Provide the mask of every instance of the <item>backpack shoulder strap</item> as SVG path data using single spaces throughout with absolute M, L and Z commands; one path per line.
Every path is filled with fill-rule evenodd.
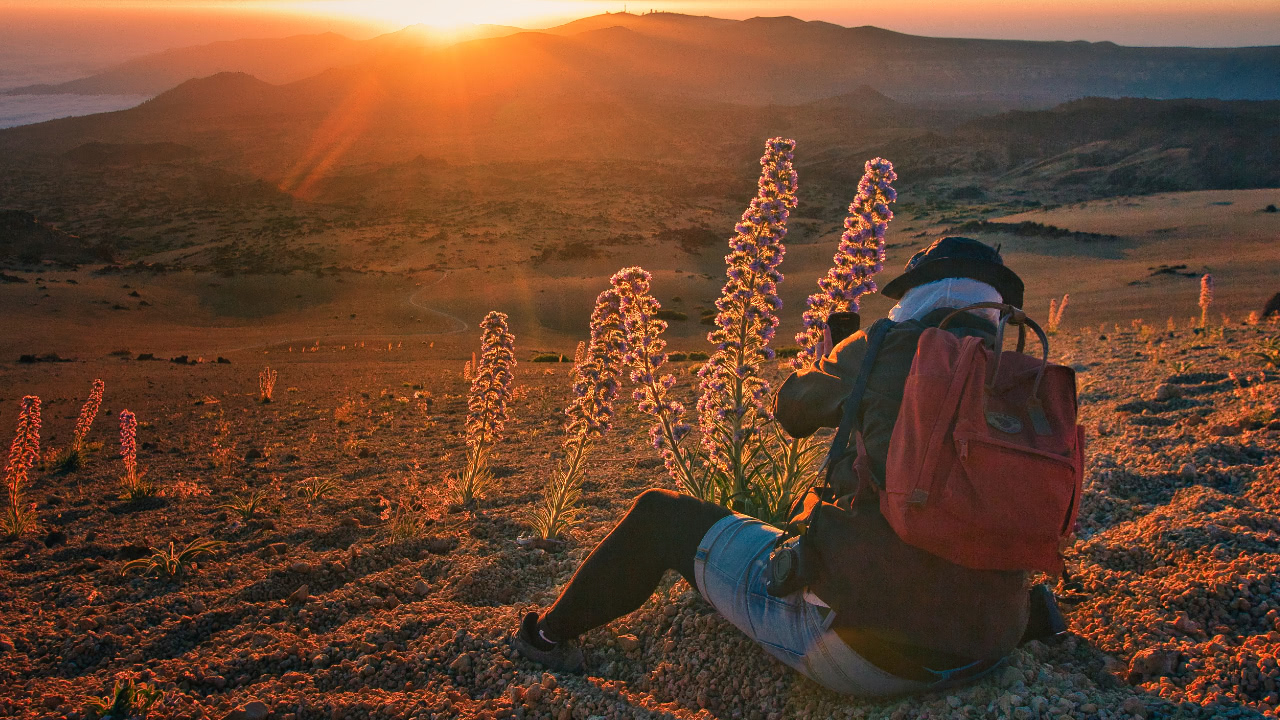
M 828 456 L 824 478 L 824 485 L 829 485 L 830 473 L 833 466 L 848 453 L 850 438 L 858 421 L 858 411 L 867 387 L 870 375 L 885 337 L 896 323 L 885 318 L 874 323 L 868 334 L 868 342 L 853 389 L 844 401 L 842 418 L 835 434 Z

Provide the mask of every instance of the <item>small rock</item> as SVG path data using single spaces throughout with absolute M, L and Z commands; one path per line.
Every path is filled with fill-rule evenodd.
M 1174 628 L 1184 633 L 1192 635 L 1201 632 L 1202 628 L 1200 624 L 1192 620 L 1184 614 L 1180 614 L 1173 624 Z
M 225 716 L 223 720 L 266 720 L 269 714 L 269 710 L 267 706 L 260 701 L 251 701 L 243 706 L 232 711 Z
M 1179 652 L 1155 648 L 1147 648 L 1136 653 L 1131 660 L 1129 668 L 1129 681 L 1132 683 L 1165 676 L 1172 674 Z
M 307 584 L 303 584 L 287 597 L 287 603 L 305 603 L 310 596 L 309 591 L 309 587 Z
M 557 686 L 557 680 L 555 676 L 550 673 L 544 672 L 541 679 L 541 685 L 546 690 L 554 690 Z
M 1181 466 L 1179 473 L 1180 477 L 1184 480 L 1193 480 L 1197 477 L 1198 473 L 1196 466 L 1192 463 L 1186 463 Z
M 1155 399 L 1158 401 L 1165 401 L 1181 397 L 1182 393 L 1181 388 L 1175 385 L 1167 384 L 1161 384 L 1156 387 L 1155 392 Z
M 619 645 L 624 651 L 629 652 L 633 651 L 639 648 L 641 644 L 639 639 L 635 635 L 629 634 L 617 636 L 617 641 Z
M 470 655 L 464 654 L 459 656 L 449 665 L 449 669 L 456 673 L 464 673 L 470 670 L 472 661 Z
M 66 704 L 66 699 L 64 696 L 57 694 L 47 694 L 42 697 L 41 702 L 44 707 L 51 710 Z
M 305 561 L 295 561 L 290 566 L 290 570 L 295 573 L 304 574 L 309 574 L 314 570 L 311 564 Z
M 288 545 L 283 542 L 278 542 L 268 545 L 269 549 L 278 555 L 283 555 L 287 553 L 288 549 Z
M 1210 435 L 1218 437 L 1228 437 L 1240 435 L 1242 431 L 1238 425 L 1230 424 L 1217 424 L 1210 427 L 1208 431 Z
M 423 579 L 419 578 L 415 583 L 413 589 L 413 593 L 421 597 L 430 594 L 430 586 Z
M 523 698 L 525 702 L 534 703 L 538 702 L 542 698 L 543 687 L 539 684 L 532 684 L 523 691 Z
M 1145 705 L 1140 698 L 1131 696 L 1123 701 L 1121 708 L 1122 711 L 1134 716 L 1145 718 L 1147 713 Z

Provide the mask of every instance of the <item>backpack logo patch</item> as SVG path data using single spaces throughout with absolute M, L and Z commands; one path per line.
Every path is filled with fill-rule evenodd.
M 992 427 L 998 431 L 1007 434 L 1017 434 L 1022 431 L 1023 425 L 1021 421 L 1010 415 L 993 411 L 988 411 L 985 415 L 987 423 Z

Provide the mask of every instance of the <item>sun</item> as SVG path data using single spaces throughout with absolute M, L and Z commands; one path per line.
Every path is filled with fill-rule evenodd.
M 595 2 L 591 0 L 304 0 L 287 4 L 291 10 L 320 15 L 339 16 L 364 19 L 400 26 L 423 24 L 442 29 L 453 29 L 475 24 L 493 24 L 538 27 L 595 12 L 622 9 L 618 2 Z

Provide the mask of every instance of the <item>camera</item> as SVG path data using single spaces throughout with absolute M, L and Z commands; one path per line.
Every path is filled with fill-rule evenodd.
M 813 550 L 803 535 L 785 541 L 774 548 L 768 560 L 766 590 L 769 595 L 776 597 L 785 597 L 805 588 L 813 578 Z
M 855 312 L 842 311 L 831 313 L 826 322 L 831 334 L 833 343 L 837 344 L 860 329 L 860 315 Z

